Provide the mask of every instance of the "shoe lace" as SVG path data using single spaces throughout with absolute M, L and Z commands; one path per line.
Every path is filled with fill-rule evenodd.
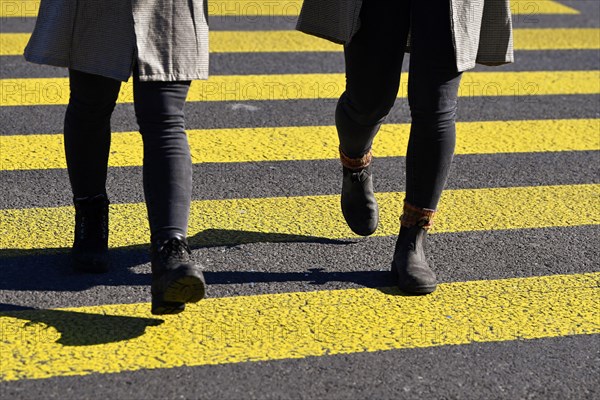
M 103 214 L 99 215 L 87 215 L 83 214 L 85 215 L 80 215 L 80 223 L 77 225 L 79 226 L 78 235 L 81 240 L 93 239 L 95 238 L 102 239 L 106 239 L 108 236 L 108 215 Z
M 98 195 L 98 196 L 83 198 L 75 198 L 76 218 L 76 234 L 79 240 L 107 240 L 108 236 L 108 201 L 106 196 Z
M 182 261 L 186 261 L 189 259 L 189 255 L 191 255 L 191 251 L 189 247 L 185 242 L 181 240 L 176 238 L 172 238 L 162 243 L 159 247 L 158 251 L 160 255 L 163 260 L 172 259 Z

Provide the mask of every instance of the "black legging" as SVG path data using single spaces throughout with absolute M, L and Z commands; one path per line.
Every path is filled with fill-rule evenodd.
M 135 112 L 144 144 L 144 160 L 143 171 L 144 189 L 150 225 L 152 241 L 187 235 L 187 230 L 191 198 L 192 172 L 190 151 L 184 127 L 183 109 L 190 84 L 190 81 L 170 82 L 141 82 L 135 75 L 133 79 Z M 70 69 L 70 99 L 65 118 L 64 138 L 68 172 L 75 199 L 106 193 L 106 182 L 111 133 L 110 119 L 116 103 L 121 83 L 115 80 Z
M 341 96 L 336 112 L 336 122 L 342 150 L 351 158 L 357 158 L 369 151 L 374 137 L 395 102 L 400 82 L 400 75 L 409 28 L 411 47 L 408 93 L 412 122 L 406 160 L 406 201 L 417 207 L 436 209 L 447 178 L 455 147 L 455 122 L 458 88 L 462 74 L 457 71 L 450 25 L 449 0 L 420 1 L 416 0 L 364 0 L 360 16 L 361 27 L 345 50 L 346 74 L 346 92 Z

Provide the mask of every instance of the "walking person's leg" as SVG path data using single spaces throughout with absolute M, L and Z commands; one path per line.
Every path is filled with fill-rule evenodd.
M 361 27 L 352 40 L 344 49 L 346 70 L 346 90 L 339 99 L 336 111 L 336 123 L 340 144 L 340 153 L 343 169 L 343 177 L 341 201 L 342 212 L 349 226 L 355 233 L 365 236 L 372 234 L 376 230 L 378 223 L 378 206 L 374 196 L 371 169 L 371 149 L 374 138 L 396 99 L 400 81 L 401 69 L 409 27 L 409 1 L 370 0 L 364 2 L 361 11 Z
M 75 235 L 72 253 L 73 264 L 76 269 L 88 272 L 106 272 L 109 263 L 108 250 L 108 199 L 106 193 L 106 178 L 111 136 L 110 119 L 116 103 L 120 87 L 120 81 L 74 70 L 69 70 L 70 100 L 66 111 L 64 125 L 64 140 L 67 168 L 72 189 L 76 214 Z
M 136 116 L 144 144 L 144 164 L 143 169 L 144 189 L 151 233 L 152 283 L 152 313 L 157 314 L 171 314 L 183 311 L 186 303 L 196 302 L 203 298 L 205 293 L 205 283 L 200 267 L 189 258 L 191 253 L 187 243 L 187 233 L 191 199 L 192 177 L 192 168 L 190 151 L 184 126 L 184 117 L 183 110 L 190 82 L 140 82 L 136 75 L 134 79 L 134 95 Z
M 419 294 L 432 292 L 436 287 L 436 277 L 427 262 L 424 250 L 425 239 L 447 179 L 454 152 L 456 134 L 455 125 L 458 92 L 461 76 L 457 71 L 450 22 L 449 4 L 447 0 L 436 0 L 432 2 L 411 2 L 411 51 L 408 92 L 412 121 L 406 160 L 406 194 L 404 210 L 401 220 L 401 228 L 394 255 L 393 269 L 398 272 L 400 288 L 407 292 Z

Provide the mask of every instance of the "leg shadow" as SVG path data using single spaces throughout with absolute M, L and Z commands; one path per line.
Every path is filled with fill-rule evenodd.
M 111 249 L 111 270 L 105 274 L 86 274 L 73 271 L 70 264 L 69 249 L 65 248 L 35 249 L 6 249 L 0 250 L 0 290 L 13 291 L 82 291 L 99 285 L 114 286 L 137 285 L 148 285 L 150 281 L 148 275 L 135 273 L 129 268 L 149 262 L 148 244 L 115 248 Z M 198 249 L 224 246 L 232 247 L 244 244 L 261 243 L 314 243 L 344 245 L 354 243 L 352 240 L 337 240 L 320 237 L 234 230 L 207 229 L 189 238 L 191 249 Z
M 206 271 L 204 274 L 209 285 L 216 284 L 224 285 L 229 284 L 272 283 L 306 282 L 312 285 L 319 286 L 334 282 L 341 283 L 353 283 L 364 287 L 375 288 L 388 285 L 393 284 L 391 272 L 385 271 L 346 271 L 342 272 L 328 271 L 322 268 L 311 268 L 305 271 L 293 272 L 268 272 L 246 271 Z
M 276 233 L 257 232 L 251 231 L 214 229 L 208 229 L 188 238 L 189 243 L 191 248 L 206 248 L 224 246 L 232 247 L 238 245 L 258 243 L 310 243 L 329 244 L 344 245 L 354 243 L 354 240 L 339 240 L 313 236 Z
M 4 336 L 11 335 L 24 338 L 30 335 L 35 335 L 36 340 L 54 341 L 65 346 L 87 346 L 125 341 L 142 336 L 148 326 L 157 326 L 165 322 L 161 319 L 104 315 L 62 310 L 42 310 L 5 304 L 1 304 L 2 308 L 11 310 L 1 312 L 0 317 L 13 317 L 27 322 L 23 325 L 17 322 L 6 321 L 3 325 L 4 329 Z M 48 329 L 50 327 L 55 328 L 58 333 Z

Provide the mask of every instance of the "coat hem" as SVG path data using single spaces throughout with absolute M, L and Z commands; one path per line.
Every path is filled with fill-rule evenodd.
M 103 71 L 92 68 L 84 67 L 75 65 L 71 65 L 65 60 L 60 58 L 44 57 L 38 57 L 25 53 L 24 57 L 27 62 L 43 65 L 72 69 L 86 73 L 103 76 L 123 82 L 127 82 L 132 74 L 125 76 L 121 74 L 114 74 L 109 71 Z M 164 74 L 142 75 L 139 76 L 140 81 L 180 81 L 203 80 L 208 79 L 208 72 L 199 72 L 201 73 L 181 74 Z
M 126 77 L 121 74 L 114 74 L 109 71 L 101 71 L 93 68 L 89 68 L 75 65 L 70 65 L 66 60 L 62 59 L 47 57 L 36 57 L 25 53 L 24 57 L 27 62 L 29 62 L 42 65 L 46 65 L 71 69 L 90 74 L 97 75 L 105 77 L 123 82 L 127 82 L 130 75 Z
M 484 15 L 477 15 L 479 20 L 471 20 L 472 15 L 464 15 L 471 9 L 467 7 L 481 6 L 484 0 L 450 0 L 450 19 L 452 34 L 452 44 L 454 48 L 455 63 L 457 70 L 461 72 L 474 68 L 476 64 L 491 65 L 502 65 L 513 61 L 512 50 L 512 29 L 508 0 L 499 0 L 489 1 L 489 9 L 485 8 L 487 17 L 501 19 L 498 23 L 488 26 L 484 24 Z M 304 2 L 296 26 L 298 31 L 336 43 L 346 44 L 350 41 L 347 30 L 342 26 L 335 25 L 338 20 L 347 23 L 353 20 L 355 16 L 350 9 L 344 9 L 345 14 L 334 18 L 326 13 L 333 8 L 339 8 L 340 4 L 351 2 L 355 5 L 361 4 L 363 0 L 313 0 Z M 482 36 L 492 46 L 481 49 Z M 458 23 L 462 20 L 461 29 L 466 31 L 466 36 L 458 31 Z M 478 34 L 476 49 L 470 41 Z M 500 40 L 508 35 L 510 39 L 507 44 Z M 409 52 L 410 48 L 405 45 L 405 51 Z M 454 2 L 458 3 L 457 7 L 453 6 Z
M 65 60 L 60 58 L 44 57 L 37 57 L 32 55 L 27 52 L 23 54 L 25 61 L 33 63 L 43 65 L 47 65 L 55 67 L 59 67 L 68 68 L 68 62 Z
M 333 43 L 341 45 L 347 45 L 349 42 L 349 40 L 344 40 L 337 37 L 318 32 L 318 28 L 313 29 L 309 26 L 305 26 L 301 27 L 296 27 L 296 31 L 297 30 L 303 33 L 323 39 L 327 40 Z
M 141 81 L 182 81 L 203 80 L 207 80 L 209 74 L 206 72 L 199 72 L 201 73 L 181 74 L 156 74 L 150 75 L 144 74 L 140 74 L 139 79 Z

